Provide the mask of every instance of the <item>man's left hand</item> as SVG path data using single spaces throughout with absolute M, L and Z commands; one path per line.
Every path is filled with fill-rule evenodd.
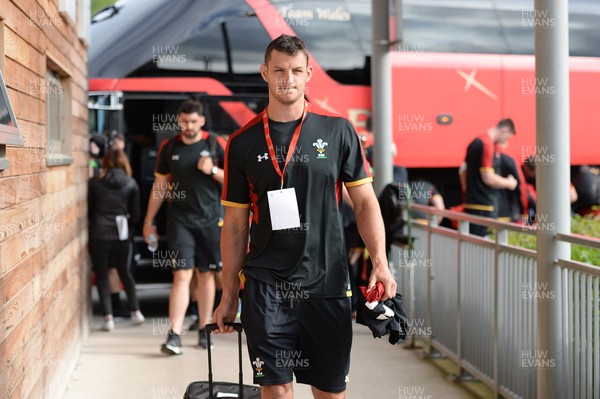
M 394 298 L 396 294 L 397 284 L 390 271 L 388 265 L 383 265 L 385 266 L 374 267 L 371 274 L 369 279 L 368 290 L 375 286 L 376 282 L 380 282 L 384 285 L 385 289 L 385 293 L 381 300 L 385 300 L 390 298 Z
M 207 175 L 211 175 L 211 170 L 214 165 L 211 157 L 207 156 L 203 156 L 198 160 L 197 167 L 200 171 Z

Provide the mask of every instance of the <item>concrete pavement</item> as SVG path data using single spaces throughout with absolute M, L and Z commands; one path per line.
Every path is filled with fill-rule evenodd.
M 144 325 L 136 327 L 132 326 L 126 321 L 117 321 L 115 330 L 109 333 L 98 331 L 102 318 L 95 316 L 93 325 L 63 399 L 120 399 L 124 398 L 157 399 L 182 398 L 186 387 L 192 381 L 207 380 L 207 351 L 197 347 L 197 333 L 191 332 L 182 337 L 184 355 L 169 357 L 160 353 L 159 349 L 169 324 L 166 317 L 148 317 Z M 374 339 L 367 327 L 355 324 L 350 376 L 347 393 L 347 399 L 449 399 L 474 397 L 459 385 L 448 382 L 444 373 L 429 361 L 421 359 L 418 351 L 405 349 L 400 346 L 391 346 L 386 339 Z M 237 381 L 237 334 L 223 336 L 216 336 L 213 352 L 214 374 L 216 380 Z M 309 386 L 295 385 L 295 399 L 312 399 Z M 244 345 L 243 360 L 245 383 L 250 384 L 252 373 Z

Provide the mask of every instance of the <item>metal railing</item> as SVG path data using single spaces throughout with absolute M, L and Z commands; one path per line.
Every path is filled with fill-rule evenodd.
M 407 346 L 418 340 L 423 341 L 426 353 L 432 356 L 442 355 L 455 362 L 459 371 L 455 378 L 476 378 L 491 388 L 497 397 L 518 398 L 537 398 L 537 370 L 560 368 L 563 378 L 561 398 L 600 398 L 600 267 L 565 259 L 557 259 L 557 266 L 563 270 L 560 296 L 547 287 L 537 283 L 536 274 L 537 264 L 536 251 L 508 245 L 508 231 L 536 235 L 536 230 L 529 227 L 456 212 L 438 210 L 427 206 L 413 205 L 413 209 L 426 213 L 428 222 L 411 221 L 411 235 L 416 238 L 411 249 L 394 247 L 391 260 L 392 270 L 398 281 L 399 291 L 404 295 L 409 321 Z M 561 300 L 563 347 L 562 365 L 549 357 L 547 351 L 539 350 L 537 344 L 537 302 Z M 600 240 L 576 235 L 556 234 L 555 239 L 568 243 L 600 249 Z M 470 223 L 487 226 L 495 231 L 494 240 L 468 234 Z M 443 218 L 457 221 L 457 230 L 439 226 L 438 221 Z

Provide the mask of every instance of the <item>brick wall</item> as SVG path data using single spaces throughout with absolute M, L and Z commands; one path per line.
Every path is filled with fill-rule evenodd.
M 89 310 L 89 270 L 87 252 L 86 196 L 87 192 L 87 60 L 86 45 L 78 36 L 76 22 L 59 13 L 57 0 L 0 0 L 0 64 L 24 142 L 24 147 L 7 146 L 6 153 L 10 168 L 0 172 L 0 361 L 0 398 L 59 398 L 65 388 L 88 330 Z M 68 79 L 62 95 L 70 96 L 70 142 L 72 163 L 49 167 L 45 159 L 48 152 L 46 125 L 46 72 L 51 66 Z M 78 8 L 85 2 L 77 1 Z

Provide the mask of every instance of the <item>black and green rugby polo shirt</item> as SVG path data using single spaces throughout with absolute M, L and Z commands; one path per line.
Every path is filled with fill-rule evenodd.
M 287 282 L 315 297 L 345 297 L 350 295 L 350 289 L 342 223 L 338 207 L 342 193 L 342 183 L 349 187 L 373 182 L 357 133 L 351 123 L 346 118 L 330 114 L 310 104 L 294 151 L 284 172 L 284 188 L 295 188 L 300 216 L 300 228 L 272 231 L 267 195 L 268 191 L 280 189 L 281 181 L 270 158 L 263 127 L 262 114 L 258 115 L 228 139 L 225 157 L 225 179 L 223 187 L 222 204 L 231 207 L 250 207 L 252 214 L 252 222 L 250 230 L 250 247 L 243 274 L 274 285 Z M 287 129 L 284 123 L 269 123 L 275 147 L 284 140 L 289 145 L 290 135 L 282 140 L 277 135 L 295 128 L 300 121 L 291 121 Z M 275 156 L 279 159 L 287 150 L 279 151 L 276 147 Z

